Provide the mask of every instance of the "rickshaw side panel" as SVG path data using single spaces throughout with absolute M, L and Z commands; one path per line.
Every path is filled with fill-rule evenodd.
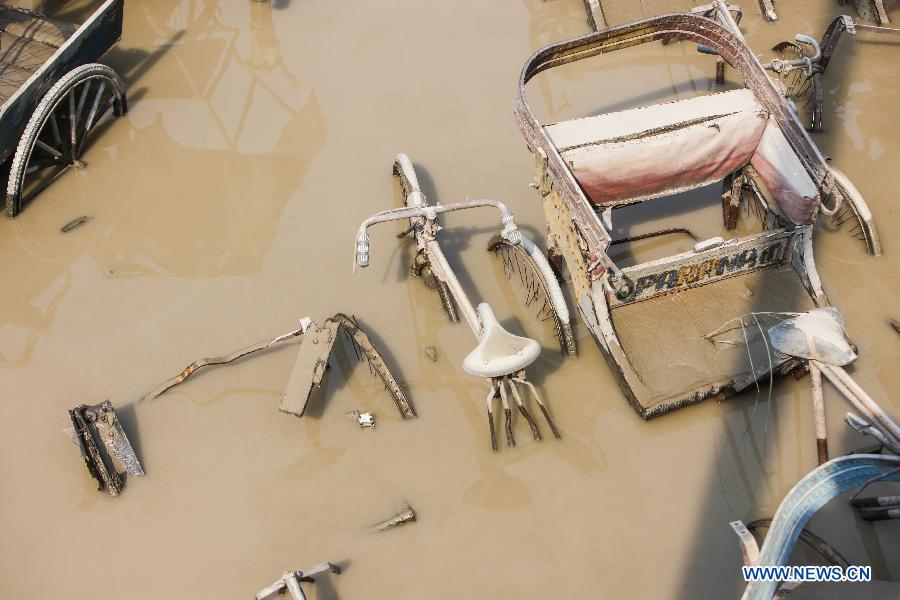
M 633 295 L 627 301 L 610 295 L 608 301 L 610 308 L 648 299 L 660 295 L 708 284 L 721 279 L 742 275 L 755 270 L 790 262 L 796 243 L 807 229 L 799 228 L 792 232 L 778 230 L 746 238 L 727 241 L 718 246 L 701 252 L 692 251 L 625 268 L 621 271 L 634 283 Z
M 20 138 L 35 108 L 45 94 L 61 77 L 78 66 L 97 61 L 120 39 L 122 32 L 124 0 L 107 0 L 25 83 L 19 90 L 0 107 L 0 163 L 6 162 L 16 150 Z

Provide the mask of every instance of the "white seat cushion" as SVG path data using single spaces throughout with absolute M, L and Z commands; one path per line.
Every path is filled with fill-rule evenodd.
M 810 224 L 815 218 L 819 199 L 817 188 L 779 128 L 749 89 L 739 89 L 672 102 L 561 122 L 545 128 L 589 200 L 598 205 L 615 205 L 664 196 L 714 183 L 750 163 L 759 174 L 783 215 L 796 224 Z

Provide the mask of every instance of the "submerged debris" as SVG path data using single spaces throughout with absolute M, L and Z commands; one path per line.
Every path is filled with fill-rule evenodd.
M 292 414 L 298 417 L 304 416 L 310 395 L 313 389 L 320 386 L 328 366 L 328 361 L 337 336 L 338 325 L 335 321 L 327 320 L 322 328 L 316 327 L 301 341 L 299 352 L 291 375 L 282 397 L 279 410 Z
M 775 11 L 774 4 L 774 0 L 759 0 L 760 8 L 766 21 L 775 21 L 779 19 Z
M 892 451 L 900 453 L 900 426 L 882 408 L 842 367 L 856 359 L 856 349 L 846 338 L 841 312 L 832 307 L 820 307 L 785 320 L 769 329 L 769 337 L 773 349 L 780 354 L 808 360 L 812 375 L 814 402 L 816 410 L 817 443 L 821 460 L 824 440 L 824 411 L 822 406 L 820 373 L 825 376 L 863 417 L 849 412 L 844 419 L 852 428 L 874 438 Z
M 596 31 L 599 31 L 608 27 L 602 7 L 600 4 L 600 0 L 584 0 L 585 7 L 588 18 L 588 22 L 592 29 Z
M 375 417 L 373 413 L 361 413 L 358 409 L 347 413 L 346 416 L 356 420 L 359 424 L 361 428 L 375 428 Z
M 416 515 L 412 508 L 408 505 L 402 510 L 390 518 L 379 523 L 374 526 L 376 530 L 381 531 L 403 525 L 409 522 L 416 521 Z
M 143 397 L 142 400 L 150 400 L 160 395 L 172 387 L 181 383 L 196 371 L 205 366 L 227 364 L 247 355 L 270 348 L 275 345 L 294 338 L 304 334 L 315 324 L 308 316 L 300 320 L 300 327 L 288 333 L 246 347 L 224 356 L 200 359 L 190 364 L 178 375 L 168 380 Z
M 900 333 L 900 322 L 894 319 L 890 319 L 889 322 L 890 326 L 894 329 L 895 332 Z
M 437 349 L 433 346 L 427 346 L 424 351 L 425 355 L 433 362 L 437 362 L 438 356 Z
M 354 348 L 359 359 L 365 359 L 372 373 L 379 378 L 394 401 L 398 410 L 403 418 L 413 418 L 417 416 L 411 403 L 387 366 L 384 360 L 356 319 L 339 312 L 333 317 L 326 320 L 323 326 L 304 338 L 291 377 L 283 395 L 279 410 L 301 417 L 304 415 L 313 389 L 321 386 L 328 364 L 328 360 L 338 336 L 339 331 L 343 331 Z
M 850 563 L 830 544 L 823 539 L 806 528 L 802 528 L 800 532 L 798 540 L 804 543 L 821 556 L 830 564 L 840 566 L 846 568 Z M 773 519 L 769 518 L 763 518 L 750 522 L 746 524 L 746 529 L 750 531 L 755 531 L 759 529 L 767 529 L 771 527 Z M 755 563 L 744 563 L 748 566 Z
M 793 487 L 781 503 L 771 522 L 762 547 L 755 551 L 755 540 L 746 540 L 745 536 L 741 536 L 741 544 L 752 541 L 750 550 L 744 555 L 757 556 L 754 564 L 772 567 L 783 566 L 787 563 L 794 545 L 800 537 L 800 533 L 815 513 L 831 499 L 857 486 L 876 479 L 900 481 L 900 457 L 875 455 L 852 455 L 833 459 L 811 471 Z M 778 585 L 778 581 L 749 581 L 741 600 L 760 600 L 772 598 Z M 817 551 L 823 548 L 820 544 Z
M 79 446 L 89 472 L 99 483 L 98 491 L 105 489 L 113 496 L 117 496 L 125 486 L 124 475 L 143 476 L 144 471 L 118 419 L 110 400 L 106 400 L 96 405 L 80 405 L 69 411 L 74 428 L 76 442 Z
M 883 2 L 883 0 L 852 0 L 856 7 L 857 12 L 861 18 L 869 21 L 873 21 L 881 25 L 889 24 L 890 20 Z M 845 4 L 849 0 L 841 0 L 841 4 Z
M 300 586 L 300 582 L 314 583 L 313 576 L 325 572 L 329 572 L 339 575 L 342 571 L 340 567 L 330 562 L 325 562 L 316 565 L 305 571 L 286 571 L 281 578 L 269 586 L 258 592 L 255 596 L 256 600 L 268 600 L 287 593 L 294 600 L 306 600 L 306 596 Z
M 90 216 L 84 215 L 78 217 L 67 223 L 59 229 L 63 233 L 67 233 L 81 225 L 91 220 L 93 218 Z

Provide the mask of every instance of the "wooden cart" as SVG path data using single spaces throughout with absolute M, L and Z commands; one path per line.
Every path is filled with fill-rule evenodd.
M 122 35 L 123 0 L 104 0 L 80 24 L 54 18 L 7 3 L 0 4 L 0 147 L 0 161 L 9 168 L 6 198 L 6 215 L 13 217 L 40 192 L 69 169 L 85 167 L 82 158 L 90 143 L 91 134 L 111 115 L 121 116 L 128 110 L 123 81 L 111 68 L 94 62 L 106 53 Z

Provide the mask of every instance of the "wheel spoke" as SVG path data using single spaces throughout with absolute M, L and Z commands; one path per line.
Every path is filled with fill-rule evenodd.
M 63 154 L 59 151 L 50 146 L 44 142 L 40 140 L 36 140 L 35 145 L 53 156 L 57 159 L 63 159 Z
M 51 131 L 53 135 L 54 140 L 58 147 L 62 147 L 63 143 L 55 113 L 55 111 L 51 111 L 48 117 L 51 125 Z
M 25 171 L 25 175 L 29 175 L 35 172 L 52 165 L 58 164 L 60 159 L 55 158 L 38 161 L 30 162 L 28 166 Z
M 54 174 L 44 179 L 36 185 L 34 189 L 28 192 L 26 195 L 22 196 L 19 202 L 23 208 L 29 201 L 37 195 L 70 168 L 71 164 L 63 164 Z
M 77 106 L 75 117 L 76 126 L 77 126 L 83 111 L 90 89 L 92 80 L 90 78 L 84 82 L 83 86 L 83 90 Z M 74 88 L 73 91 L 74 94 Z
M 107 102 L 103 103 L 101 107 L 97 112 L 91 124 L 92 127 L 98 124 L 113 105 L 115 101 L 115 97 L 113 94 Z M 87 129 L 83 135 L 76 153 L 76 158 L 79 158 L 84 150 L 87 139 Z
M 70 158 L 74 159 L 76 145 L 77 143 L 77 138 L 76 134 L 77 122 L 75 117 L 76 107 L 74 89 L 68 92 L 68 96 L 70 133 Z
M 100 103 L 105 88 L 106 82 L 102 79 L 101 81 L 87 118 L 85 128 L 85 132 L 89 132 L 93 125 Z

